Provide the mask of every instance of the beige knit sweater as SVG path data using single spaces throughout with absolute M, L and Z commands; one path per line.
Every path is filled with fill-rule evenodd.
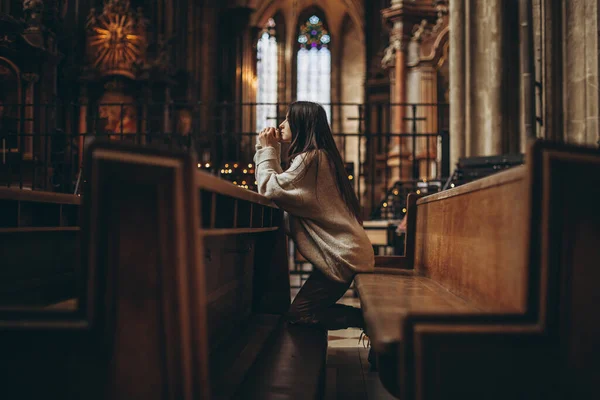
M 298 250 L 304 257 L 328 277 L 339 282 L 350 282 L 357 272 L 372 271 L 374 267 L 374 253 L 373 248 L 362 226 L 348 210 L 338 189 L 325 151 L 318 151 L 319 159 L 308 162 L 307 156 L 301 155 L 296 157 L 287 171 L 283 172 L 280 166 L 280 144 L 276 147 L 263 147 L 257 144 L 254 160 L 256 167 L 255 172 L 259 193 L 269 198 L 285 211 L 287 233 L 295 242 Z

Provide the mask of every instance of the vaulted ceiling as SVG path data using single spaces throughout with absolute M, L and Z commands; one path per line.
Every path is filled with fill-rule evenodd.
M 296 19 L 305 9 L 315 6 L 321 8 L 324 13 L 330 30 L 334 35 L 342 31 L 346 14 L 360 34 L 360 39 L 364 39 L 364 0 L 258 0 L 238 0 L 236 4 L 245 6 L 256 9 L 251 18 L 251 24 L 255 26 L 264 26 L 269 18 L 279 12 L 285 17 L 287 25 L 295 27 L 297 22 Z

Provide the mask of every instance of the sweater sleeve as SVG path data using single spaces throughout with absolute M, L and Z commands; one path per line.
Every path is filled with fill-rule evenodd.
M 301 155 L 296 157 L 288 170 L 282 172 L 279 163 L 277 150 L 272 147 L 266 147 L 261 149 L 257 150 L 254 160 L 256 165 L 255 174 L 259 193 L 269 198 L 285 211 L 298 216 L 305 216 L 309 210 L 306 209 L 307 198 L 314 195 L 314 185 L 310 185 L 310 177 L 305 168 L 310 168 L 310 163 L 305 155 Z
M 275 157 L 276 161 L 276 165 L 275 166 L 277 173 L 282 173 L 281 162 L 281 144 L 277 142 L 276 147 L 267 146 L 265 148 L 257 141 L 255 148 L 257 156 L 259 154 L 259 150 L 264 150 L 265 154 L 267 154 L 271 157 Z M 256 154 L 254 160 L 256 167 L 258 164 Z

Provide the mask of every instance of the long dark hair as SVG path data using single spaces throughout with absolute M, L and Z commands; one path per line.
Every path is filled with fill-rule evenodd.
M 299 155 L 306 154 L 308 162 L 319 162 L 318 151 L 323 150 L 327 154 L 330 165 L 333 169 L 338 189 L 350 213 L 354 215 L 357 220 L 362 223 L 361 212 L 358 200 L 347 176 L 344 164 L 335 142 L 328 122 L 326 113 L 322 106 L 316 103 L 303 101 L 299 101 L 291 104 L 289 108 L 287 118 L 292 134 L 292 139 L 288 154 L 290 160 Z

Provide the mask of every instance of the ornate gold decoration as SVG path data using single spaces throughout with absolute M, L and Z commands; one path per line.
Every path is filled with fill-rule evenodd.
M 147 22 L 139 7 L 135 14 L 130 8 L 129 0 L 105 0 L 103 11 L 99 16 L 95 9 L 91 9 L 86 25 L 87 41 L 87 52 L 91 67 L 96 70 L 102 75 L 121 75 L 134 78 L 136 67 L 145 61 L 147 46 L 146 32 Z

